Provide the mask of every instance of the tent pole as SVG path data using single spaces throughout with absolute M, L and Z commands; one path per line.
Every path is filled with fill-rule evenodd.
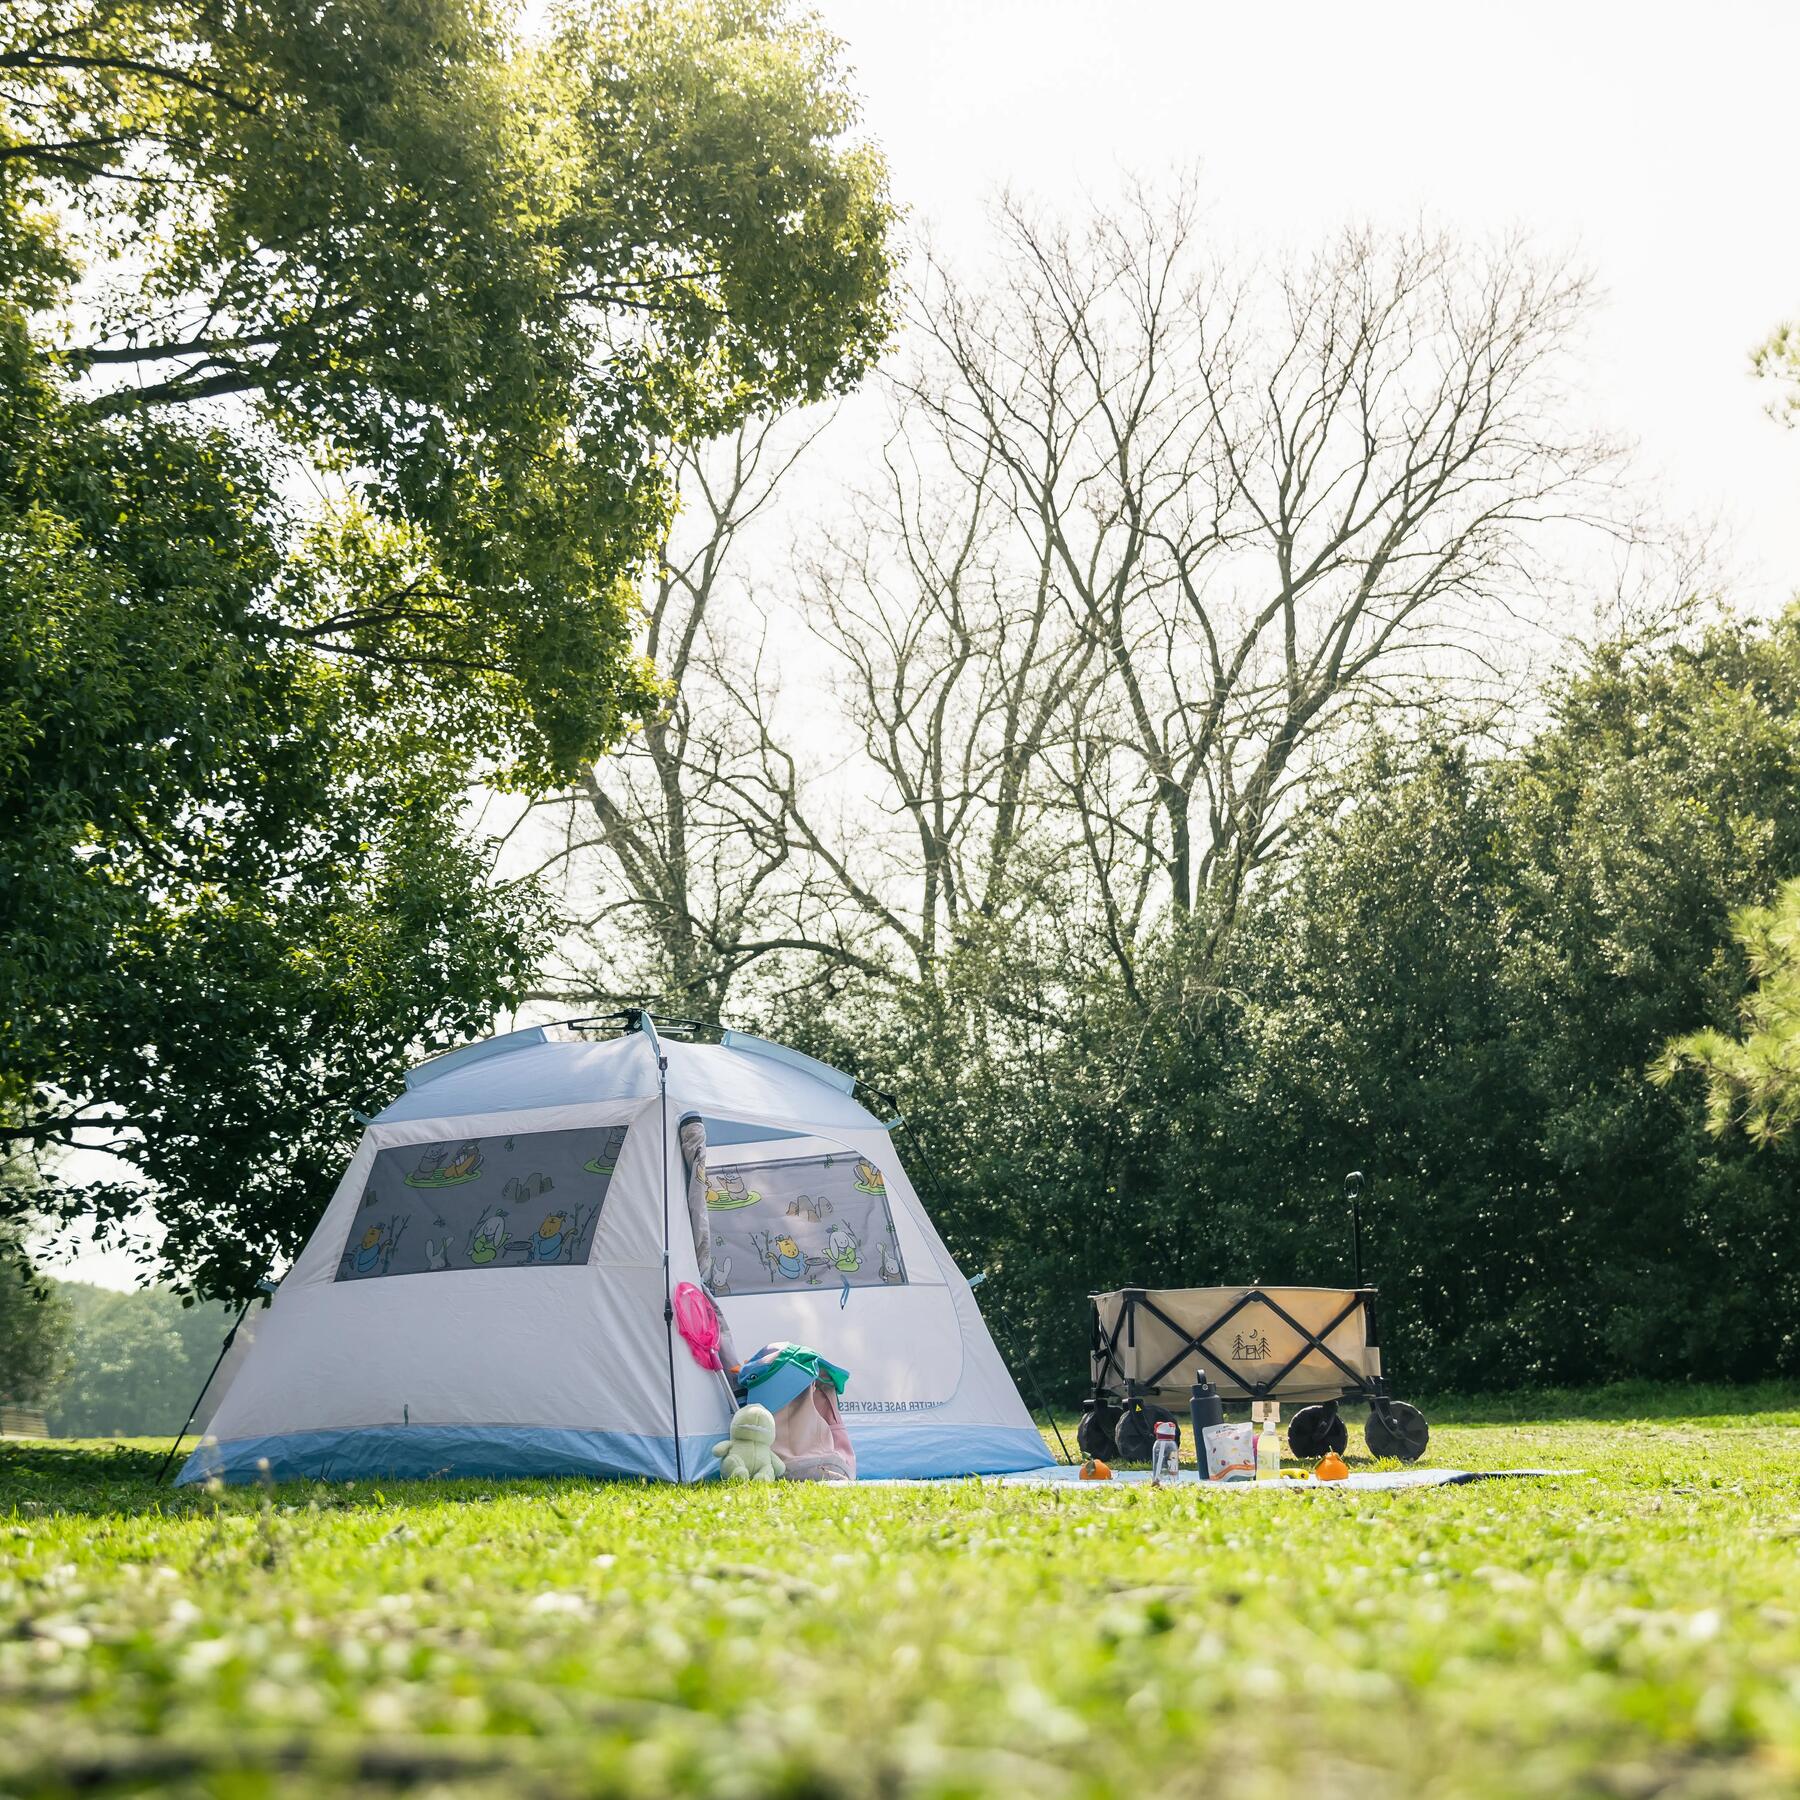
M 664 1313 L 677 1485 L 685 1482 L 680 1431 L 675 1359 L 673 1347 L 674 1329 L 670 1257 L 669 1178 L 669 1150 L 667 1094 L 668 1061 L 649 1011 L 637 1012 L 637 1024 L 648 1035 L 656 1056 L 659 1076 L 662 1182 L 662 1267 L 665 1291 Z
M 181 1442 L 191 1427 L 200 1404 L 234 1342 L 237 1331 L 257 1295 L 253 1294 L 244 1304 L 225 1336 L 216 1360 L 195 1397 L 183 1426 L 179 1429 L 155 1480 L 159 1484 L 165 1479 L 174 1461 Z

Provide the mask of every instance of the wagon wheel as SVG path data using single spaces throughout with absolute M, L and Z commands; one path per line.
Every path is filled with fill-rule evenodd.
M 1390 1401 L 1380 1406 L 1372 1406 L 1365 1427 L 1365 1438 L 1371 1454 L 1378 1458 L 1393 1458 L 1410 1463 L 1418 1460 L 1425 1450 L 1429 1440 L 1429 1426 L 1423 1414 L 1415 1407 L 1403 1402 Z
M 1115 1439 L 1115 1415 L 1110 1405 L 1104 1402 L 1093 1402 L 1085 1408 L 1078 1423 L 1076 1434 L 1079 1448 L 1085 1457 L 1097 1457 L 1103 1461 L 1115 1460 L 1119 1454 Z
M 1291 1453 L 1298 1459 L 1312 1459 L 1322 1456 L 1328 1449 L 1342 1455 L 1348 1440 L 1348 1427 L 1337 1411 L 1335 1404 L 1318 1404 L 1303 1407 L 1293 1415 L 1288 1428 L 1288 1443 Z
M 1174 1414 L 1167 1409 L 1138 1400 L 1127 1401 L 1113 1428 L 1118 1457 L 1125 1462 L 1149 1462 L 1153 1446 L 1155 1425 L 1164 1420 L 1176 1423 L 1178 1444 L 1180 1440 L 1180 1425 Z

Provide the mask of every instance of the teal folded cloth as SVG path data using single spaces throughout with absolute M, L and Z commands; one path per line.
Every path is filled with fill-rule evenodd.
M 738 1377 L 739 1392 L 745 1401 L 764 1405 L 772 1412 L 777 1412 L 819 1379 L 829 1379 L 841 1396 L 849 1378 L 848 1372 L 806 1346 L 779 1342 L 759 1349 L 742 1365 Z

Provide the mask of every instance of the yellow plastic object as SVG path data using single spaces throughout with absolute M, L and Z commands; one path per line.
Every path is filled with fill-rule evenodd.
M 1096 1457 L 1090 1457 L 1082 1463 L 1078 1479 L 1085 1481 L 1103 1481 L 1112 1479 L 1112 1470 L 1108 1464 Z
M 1328 1450 L 1315 1467 L 1314 1478 L 1323 1481 L 1336 1481 L 1348 1479 L 1349 1474 L 1348 1467 L 1336 1452 Z

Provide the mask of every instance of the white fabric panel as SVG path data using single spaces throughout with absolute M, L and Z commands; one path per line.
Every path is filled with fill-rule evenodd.
M 653 1268 L 660 1272 L 663 1254 L 662 1123 L 660 1104 L 654 1100 L 637 1108 L 598 1226 L 591 1259 L 595 1265 Z M 684 1206 L 678 1177 L 668 1191 L 673 1250 L 674 1222 Z M 673 1116 L 668 1133 L 676 1170 L 680 1167 Z M 594 1119 L 616 1108 L 587 1108 Z M 673 1280 L 693 1278 L 676 1275 Z
M 909 1281 L 903 1286 L 852 1288 L 847 1305 L 837 1287 L 736 1296 L 719 1302 L 739 1347 L 747 1355 L 763 1344 L 782 1341 L 804 1343 L 850 1372 L 850 1383 L 840 1404 L 852 1423 L 927 1410 L 932 1419 L 955 1423 L 954 1404 L 965 1377 L 965 1336 L 947 1284 L 955 1269 L 923 1223 L 922 1210 L 888 1133 L 878 1129 L 844 1133 L 834 1141 L 881 1167 L 897 1241 Z
M 209 1432 L 211 1419 L 217 1414 L 249 1355 L 267 1310 L 258 1297 L 245 1312 L 237 1325 L 230 1344 L 208 1382 L 194 1413 L 194 1428 L 202 1437 Z
M 259 1332 L 255 1347 L 213 1421 L 211 1435 L 224 1439 L 287 1432 L 384 1424 L 529 1425 L 656 1432 L 668 1430 L 669 1389 L 660 1266 L 654 1269 L 551 1268 L 498 1274 L 467 1270 L 386 1281 L 331 1283 L 278 1295 Z
M 633 1032 L 611 1041 L 592 1043 L 556 1042 L 522 1048 L 466 1065 L 402 1095 L 378 1116 L 377 1125 L 408 1120 L 656 1097 L 659 1089 L 655 1055 L 647 1035 Z M 673 1129 L 685 1110 L 811 1126 L 832 1134 L 869 1128 L 876 1123 L 866 1109 L 836 1087 L 791 1066 L 747 1051 L 666 1041 Z
M 717 1439 L 728 1435 L 730 1418 L 735 1406 L 728 1375 L 704 1368 L 696 1361 L 677 1329 L 670 1335 L 661 1315 L 663 1289 L 658 1285 L 654 1323 L 662 1353 L 663 1417 L 666 1413 L 671 1355 L 680 1417 L 680 1435 L 686 1437 L 702 1431 Z M 683 1281 L 702 1286 L 695 1246 L 687 1229 L 681 1184 L 686 1177 L 676 1127 L 682 1110 L 670 1094 L 666 1169 L 669 1186 L 669 1251 L 668 1292 L 670 1296 Z M 661 1281 L 662 1194 L 659 1186 L 651 1187 L 647 1179 L 639 1206 L 632 1209 L 634 1218 L 653 1223 L 657 1241 L 657 1281 Z M 708 1460 L 702 1468 L 685 1470 L 689 1480 L 710 1473 L 715 1466 Z M 660 1141 L 660 1134 L 645 1129 L 642 1135 L 652 1150 Z M 646 1124 L 658 1116 L 654 1108 L 646 1110 Z
M 501 1112 L 438 1114 L 395 1122 L 378 1119 L 365 1133 L 318 1226 L 283 1282 L 280 1292 L 317 1283 L 335 1283 L 340 1258 L 376 1155 L 383 1149 L 439 1142 L 454 1138 L 528 1134 L 620 1123 L 629 1125 L 647 1111 L 655 1120 L 655 1107 L 642 1102 L 550 1107 Z M 627 1164 L 644 1154 L 655 1167 L 656 1146 L 643 1147 L 634 1131 L 625 1145 Z M 610 1190 L 600 1229 L 614 1209 Z M 660 1263 L 660 1213 L 655 1258 Z M 597 1242 L 593 1260 L 600 1259 Z
M 955 1400 L 936 1418 L 946 1424 L 984 1423 L 1009 1428 L 1036 1429 L 984 1321 L 969 1283 L 955 1264 L 904 1170 L 896 1168 L 897 1184 L 906 1197 L 907 1210 L 943 1273 L 961 1326 L 960 1334 L 964 1349 L 964 1375 Z
M 846 1399 L 859 1405 L 944 1404 L 955 1398 L 963 1379 L 966 1352 L 957 1312 L 947 1289 L 942 1284 L 918 1287 L 868 1287 L 852 1289 L 847 1304 L 840 1305 L 841 1289 L 796 1289 L 721 1298 L 717 1303 L 743 1355 L 772 1342 L 804 1343 L 851 1373 Z
M 368 1131 L 319 1227 L 264 1317 L 257 1348 L 211 1422 L 210 1435 L 223 1437 L 387 1423 L 545 1425 L 659 1434 L 669 1430 L 669 1358 L 663 1311 L 660 1107 L 653 1101 L 377 1124 Z M 455 1137 L 557 1130 L 625 1122 L 632 1126 L 605 1202 L 588 1265 L 565 1268 L 452 1271 L 398 1280 L 340 1283 L 335 1278 L 343 1242 L 355 1219 L 367 1171 L 378 1149 Z M 706 1429 L 729 1416 L 718 1378 L 700 1369 L 678 1343 L 677 1395 L 685 1404 L 684 1431 Z M 671 1283 L 696 1278 L 692 1246 L 671 1241 Z M 684 1377 L 683 1358 L 699 1380 Z
M 270 1312 L 283 1305 L 284 1296 L 296 1289 L 335 1278 L 339 1258 L 376 1154 L 385 1145 L 376 1139 L 377 1126 L 365 1132 L 316 1229 L 278 1287 Z
M 973 1294 L 928 1218 L 889 1134 L 877 1127 L 838 1134 L 845 1147 L 881 1166 L 909 1279 L 907 1287 L 852 1290 L 848 1306 L 839 1308 L 837 1290 L 745 1296 L 721 1302 L 739 1346 L 747 1355 L 760 1344 L 783 1339 L 805 1343 L 850 1371 L 851 1380 L 839 1407 L 854 1430 L 922 1423 L 1035 1429 L 982 1319 Z

